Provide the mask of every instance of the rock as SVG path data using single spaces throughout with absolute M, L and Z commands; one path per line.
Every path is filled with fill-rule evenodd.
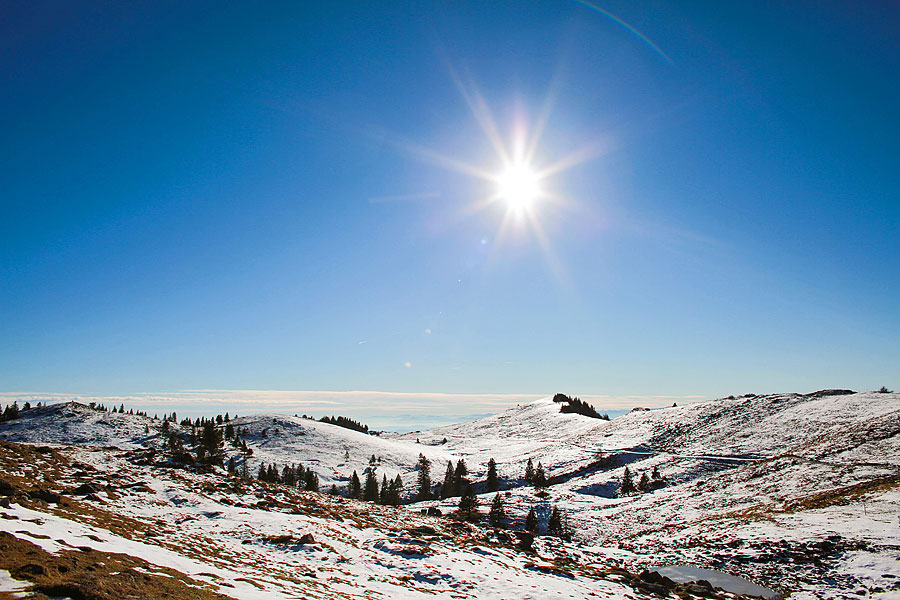
M 61 500 L 61 495 L 47 490 L 39 489 L 37 490 L 28 491 L 28 496 L 33 499 L 42 500 L 48 503 L 52 503 L 59 504 Z
M 13 496 L 17 492 L 17 488 L 12 484 L 0 478 L 0 496 Z
M 428 507 L 426 514 L 429 516 L 442 516 L 443 514 L 441 510 L 435 507 Z
M 298 543 L 302 545 L 310 544 L 315 543 L 314 536 L 310 533 L 305 533 L 299 538 Z
M 95 494 L 99 492 L 100 488 L 94 485 L 89 483 L 85 483 L 72 490 L 72 495 L 84 495 Z

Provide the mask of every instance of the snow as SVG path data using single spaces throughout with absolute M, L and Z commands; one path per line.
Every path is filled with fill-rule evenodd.
M 27 582 L 25 582 L 12 578 L 8 571 L 0 569 L 0 593 L 8 593 L 17 598 L 23 598 L 28 595 L 21 592 L 30 588 L 32 586 Z
M 634 570 L 669 564 L 726 571 L 796 598 L 853 598 L 860 589 L 877 598 L 900 597 L 900 581 L 888 575 L 900 572 L 900 489 L 900 394 L 861 393 L 839 396 L 780 394 L 722 399 L 679 407 L 629 413 L 609 422 L 563 412 L 548 398 L 517 406 L 497 415 L 422 432 L 374 436 L 299 417 L 257 415 L 231 420 L 254 452 L 247 464 L 254 475 L 260 463 L 302 464 L 318 473 L 323 490 L 335 483 L 342 488 L 353 471 L 402 476 L 408 495 L 414 486 L 419 453 L 432 460 L 432 482 L 441 482 L 447 461 L 466 460 L 472 481 L 482 481 L 490 458 L 495 459 L 505 490 L 501 495 L 514 525 L 534 506 L 544 528 L 553 506 L 563 508 L 576 535 L 571 545 L 540 537 L 535 547 L 550 563 L 557 552 L 577 557 L 580 564 L 602 567 L 616 563 Z M 105 545 L 196 576 L 207 572 L 238 587 L 221 586 L 221 592 L 243 598 L 327 597 L 322 580 L 332 593 L 358 594 L 363 589 L 400 598 L 458 594 L 488 598 L 550 598 L 635 595 L 634 589 L 610 581 L 553 575 L 527 565 L 519 552 L 486 545 L 460 547 L 444 539 L 432 540 L 426 551 L 403 528 L 444 523 L 417 514 L 428 505 L 452 512 L 458 499 L 417 503 L 395 510 L 330 498 L 317 500 L 326 510 L 324 515 L 255 506 L 265 495 L 221 489 L 202 491 L 215 477 L 134 465 L 126 450 L 161 447 L 160 422 L 138 416 L 103 413 L 72 404 L 24 411 L 21 419 L 0 425 L 0 439 L 42 444 L 81 444 L 68 452 L 79 461 L 147 485 L 149 492 L 116 489 L 116 499 L 104 503 L 105 508 L 154 526 L 156 535 L 146 539 L 127 538 L 60 515 L 41 514 L 43 525 L 32 523 L 27 530 L 78 545 L 95 547 L 94 535 Z M 665 479 L 666 487 L 626 498 L 616 495 L 626 465 L 637 480 L 657 467 Z M 542 463 L 553 483 L 544 499 L 522 480 L 526 459 Z M 323 544 L 283 546 L 265 540 L 286 533 L 297 536 L 310 533 Z M 0 529 L 20 527 L 27 515 L 8 509 L 21 520 L 0 522 Z M 482 513 L 494 496 L 476 484 Z M 296 573 L 310 571 L 319 575 L 296 584 Z M 831 543 L 824 551 L 814 544 Z

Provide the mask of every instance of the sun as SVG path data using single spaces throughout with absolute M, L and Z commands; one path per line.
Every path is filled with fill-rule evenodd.
M 505 170 L 495 177 L 497 188 L 497 197 L 506 202 L 509 209 L 515 212 L 522 212 L 530 210 L 537 199 L 541 196 L 540 181 L 539 175 L 526 163 L 516 163 L 507 166 Z

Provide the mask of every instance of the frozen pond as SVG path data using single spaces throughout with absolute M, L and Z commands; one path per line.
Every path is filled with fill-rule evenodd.
M 674 565 L 650 569 L 679 583 L 695 582 L 702 579 L 711 583 L 713 587 L 721 588 L 729 592 L 769 598 L 779 598 L 780 594 L 772 590 L 753 583 L 745 579 L 717 571 L 684 565 Z

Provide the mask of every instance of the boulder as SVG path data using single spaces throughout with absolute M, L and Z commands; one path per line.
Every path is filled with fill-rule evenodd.
M 28 491 L 28 496 L 33 499 L 45 501 L 45 502 L 59 504 L 61 500 L 61 495 L 48 490 L 40 489 Z
M 71 494 L 78 495 L 84 495 L 95 494 L 99 492 L 101 488 L 89 483 L 85 483 L 72 490 Z
M 0 479 L 0 496 L 13 496 L 18 491 L 16 487 L 12 484 L 5 480 Z

